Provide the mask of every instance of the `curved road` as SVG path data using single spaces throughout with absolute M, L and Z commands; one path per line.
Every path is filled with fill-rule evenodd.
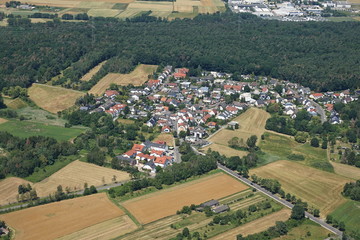
M 315 106 L 317 112 L 320 116 L 321 120 L 321 123 L 323 123 L 327 121 L 327 117 L 326 116 L 325 111 L 319 104 L 312 100 L 309 101 L 314 105 L 314 108 Z

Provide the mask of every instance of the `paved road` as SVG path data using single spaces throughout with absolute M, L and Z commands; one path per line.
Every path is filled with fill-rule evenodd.
M 174 146 L 174 158 L 176 163 L 180 163 L 181 161 L 181 154 L 179 152 L 179 147 L 178 146 Z
M 241 176 L 233 171 L 222 165 L 218 163 L 218 168 L 219 168 L 238 179 L 246 184 L 251 186 L 253 187 L 260 192 L 261 192 L 274 200 L 291 209 L 295 206 L 291 203 L 290 203 L 285 200 L 278 197 L 260 186 L 254 183 L 248 179 Z M 305 211 L 305 216 L 309 219 L 317 223 L 323 227 L 324 228 L 337 235 L 341 237 L 342 236 L 342 232 L 321 220 L 315 217 L 309 213 Z
M 314 105 L 314 106 L 316 109 L 317 113 L 319 113 L 321 120 L 322 124 L 323 123 L 327 121 L 327 117 L 326 116 L 325 111 L 319 104 L 312 100 L 309 101 Z

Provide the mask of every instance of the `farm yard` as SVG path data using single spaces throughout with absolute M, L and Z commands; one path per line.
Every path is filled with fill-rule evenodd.
M 2 215 L 0 215 L 0 219 L 6 221 L 15 231 L 15 237 L 19 240 L 33 239 L 42 240 L 53 239 L 68 235 L 83 229 L 124 215 L 124 212 L 111 202 L 105 193 L 101 193 L 88 196 L 58 202 L 30 208 Z
M 146 65 L 142 64 L 138 66 L 131 73 L 127 74 L 110 73 L 108 74 L 103 78 L 94 86 L 90 89 L 89 93 L 91 94 L 98 95 L 102 95 L 110 85 L 112 83 L 119 85 L 125 86 L 131 84 L 135 86 L 139 86 L 146 82 L 148 79 L 148 75 L 152 74 L 157 68 L 157 65 Z
M 24 180 L 20 178 L 14 177 L 10 177 L 0 181 L 0 190 L 1 188 L 0 195 L 0 205 L 5 205 L 10 203 L 17 202 L 18 188 L 18 186 L 22 184 L 26 184 L 30 183 L 31 185 L 31 182 Z
M 309 205 L 319 209 L 322 217 L 324 217 L 346 201 L 346 200 L 341 194 L 344 184 L 350 181 L 350 179 L 331 173 L 315 169 L 298 163 L 280 160 L 255 169 L 250 170 L 250 175 L 255 174 L 263 178 L 277 179 L 281 183 L 283 190 L 309 203 Z
M 167 189 L 129 200 L 121 203 L 121 205 L 127 209 L 140 223 L 144 224 L 149 223 L 174 214 L 185 205 L 198 204 L 213 199 L 218 199 L 244 190 L 248 188 L 246 185 L 244 185 L 233 178 L 223 173 L 219 173 L 214 175 L 209 176 Z M 149 206 L 153 206 L 150 209 Z
M 69 108 L 75 104 L 76 99 L 84 95 L 84 93 L 77 91 L 69 89 L 47 85 L 39 84 L 33 84 L 33 86 L 28 89 L 28 93 L 31 100 L 35 102 L 39 107 L 43 108 L 43 109 L 52 113 L 56 113 L 64 110 Z
M 58 171 L 49 177 L 38 183 L 34 184 L 34 188 L 35 188 L 39 196 L 46 196 L 56 191 L 57 185 L 62 185 L 64 190 L 68 187 L 71 191 L 82 190 L 84 187 L 85 182 L 90 186 L 92 185 L 97 186 L 112 183 L 113 176 L 116 176 L 116 181 L 120 182 L 122 181 L 129 180 L 130 178 L 129 174 L 125 172 L 104 167 L 102 167 L 92 164 L 83 162 L 76 160 Z

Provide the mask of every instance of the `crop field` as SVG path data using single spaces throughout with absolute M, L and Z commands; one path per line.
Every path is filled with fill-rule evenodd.
M 57 113 L 58 111 L 62 111 L 74 105 L 76 100 L 80 97 L 84 95 L 84 93 L 77 91 L 69 89 L 47 85 L 37 84 L 33 84 L 33 86 L 28 89 L 28 93 L 31 100 L 35 102 L 38 106 L 52 113 Z
M 42 240 L 53 239 L 67 235 L 102 222 L 122 216 L 124 212 L 111 202 L 105 193 L 102 193 L 58 202 L 30 208 L 6 214 L 0 215 L 0 219 L 6 221 L 11 227 L 15 229 L 15 235 L 17 240 L 33 239 Z
M 102 62 L 93 68 L 80 79 L 82 81 L 89 81 L 93 76 L 94 75 L 97 73 L 106 62 L 107 61 L 104 61 Z
M 335 173 L 342 176 L 354 179 L 355 180 L 356 180 L 360 179 L 360 168 L 359 168 L 352 166 L 340 163 L 332 162 L 331 163 L 334 168 Z
M 14 109 L 15 110 L 23 108 L 27 106 L 28 106 L 28 104 L 19 98 L 12 99 L 6 98 L 4 98 L 4 102 L 8 108 Z
M 319 225 L 309 220 L 305 220 L 301 225 L 290 230 L 287 234 L 275 239 L 278 240 L 296 240 L 300 239 L 304 240 L 309 239 L 307 240 L 320 239 L 328 239 L 328 235 L 329 233 L 331 234 L 332 233 Z M 307 234 L 310 233 L 310 235 Z
M 148 75 L 152 74 L 157 69 L 157 65 L 146 65 L 142 64 L 138 66 L 131 73 L 127 74 L 110 73 L 100 80 L 96 85 L 92 87 L 89 93 L 96 95 L 102 95 L 110 85 L 112 83 L 119 85 L 126 86 L 130 84 L 134 85 L 135 86 L 140 86 L 145 83 L 148 79 Z
M 16 197 L 18 194 L 18 186 L 22 184 L 26 184 L 30 183 L 31 185 L 31 182 L 29 182 L 20 178 L 14 177 L 10 177 L 0 181 L 0 190 L 1 188 L 0 195 L 0 205 L 5 205 L 10 203 L 17 202 L 17 198 Z
M 276 221 L 286 221 L 290 216 L 291 212 L 290 210 L 286 208 L 279 211 L 253 221 L 233 229 L 219 235 L 218 235 L 210 239 L 213 240 L 232 239 L 236 239 L 236 235 L 243 234 L 241 235 L 246 236 L 252 234 L 253 234 L 267 230 L 270 227 L 275 225 Z
M 168 146 L 174 146 L 174 138 L 172 134 L 162 133 L 158 135 L 153 141 L 162 141 L 166 142 Z
M 52 125 L 48 125 L 40 123 L 26 121 L 12 120 L 7 121 L 7 122 L 0 124 L 0 131 L 6 131 L 16 136 L 24 138 L 32 136 L 41 136 L 52 137 L 60 141 L 66 141 L 79 135 L 86 129 L 82 128 L 68 128 Z
M 81 240 L 105 240 L 112 239 L 125 234 L 134 230 L 137 228 L 136 224 L 126 215 L 102 222 L 73 233 L 57 239 L 60 240 L 74 240 L 72 239 Z
M 331 213 L 331 216 L 335 219 L 340 222 L 342 221 L 345 223 L 346 231 L 351 231 L 356 232 L 359 237 L 360 233 L 360 227 L 359 229 L 360 218 L 360 202 L 352 201 L 353 200 L 349 200 L 337 208 L 334 212 Z
M 248 188 L 248 187 L 229 176 L 223 173 L 220 173 L 202 178 L 198 180 L 160 191 L 140 197 L 123 202 L 122 205 L 132 213 L 139 222 L 145 224 L 174 214 L 185 205 L 198 204 L 213 199 L 217 199 L 239 192 Z
M 243 151 L 235 149 L 230 147 L 215 143 L 212 144 L 206 147 L 201 149 L 201 152 L 207 153 L 205 152 L 209 149 L 213 150 L 211 151 L 216 151 L 220 153 L 225 155 L 226 157 L 237 156 L 243 157 L 247 155 L 248 153 L 247 151 Z
M 277 179 L 281 183 L 283 190 L 307 202 L 311 205 L 319 209 L 321 216 L 326 216 L 340 205 L 346 201 L 346 200 L 341 194 L 345 183 L 349 182 L 349 179 L 340 176 L 335 174 L 315 169 L 298 163 L 287 161 L 278 161 L 255 169 L 250 171 L 250 175 L 255 174 L 263 178 Z
M 71 191 L 84 189 L 84 183 L 87 183 L 89 187 L 92 185 L 97 186 L 112 183 L 112 179 L 115 174 L 116 178 L 116 181 L 121 182 L 130 179 L 129 174 L 125 172 L 104 167 L 102 167 L 92 164 L 83 162 L 76 160 L 42 181 L 34 185 L 39 196 L 46 196 L 51 193 L 55 192 L 58 185 L 62 185 L 63 189 L 69 187 Z

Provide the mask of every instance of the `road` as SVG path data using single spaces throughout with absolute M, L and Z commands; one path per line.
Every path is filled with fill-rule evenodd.
M 313 107 L 315 107 L 318 114 L 320 115 L 321 121 L 323 123 L 327 121 L 327 117 L 326 116 L 325 111 L 319 104 L 312 100 L 309 101 L 315 106 Z
M 295 206 L 291 203 L 285 200 L 278 197 L 260 186 L 254 183 L 248 179 L 241 176 L 233 171 L 222 165 L 218 163 L 218 168 L 222 169 L 222 170 L 238 179 L 248 185 L 249 185 L 254 188 L 258 191 L 266 195 L 272 199 L 291 209 Z M 339 230 L 326 223 L 320 219 L 315 217 L 309 213 L 305 211 L 305 216 L 312 221 L 317 223 L 322 226 L 322 227 L 339 236 L 342 237 L 342 232 Z

